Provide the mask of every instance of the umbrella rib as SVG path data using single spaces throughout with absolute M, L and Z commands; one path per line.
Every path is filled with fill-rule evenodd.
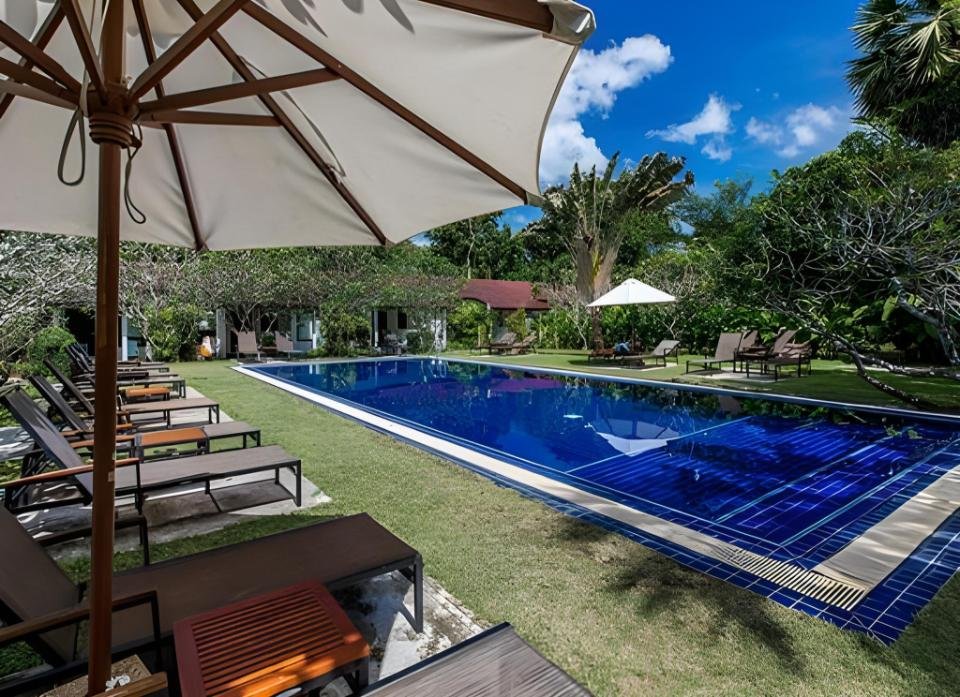
M 272 14 L 258 5 L 250 3 L 243 8 L 245 13 L 307 55 L 338 74 L 347 82 L 390 111 L 481 172 L 526 203 L 529 197 L 525 189 L 465 147 L 392 98 L 306 37 Z
M 167 110 L 148 113 L 140 116 L 139 122 L 148 127 L 154 124 L 169 124 L 174 123 L 204 125 L 217 125 L 263 127 L 279 127 L 282 123 L 273 115 L 200 111 L 188 110 Z
M 554 23 L 553 14 L 546 5 L 541 4 L 535 0 L 420 0 L 423 2 L 463 12 L 518 25 L 537 30 L 548 34 L 553 31 Z
M 0 20 L 0 41 L 24 58 L 30 61 L 37 67 L 52 78 L 56 80 L 72 91 L 79 93 L 81 89 L 80 83 L 74 78 L 69 73 L 62 65 L 51 57 L 42 49 L 20 34 L 4 21 Z
M 383 246 L 389 244 L 389 240 L 376 223 L 301 132 L 269 94 L 259 94 L 258 97 L 263 104 L 279 122 L 281 126 L 325 177 L 331 185 Z M 250 69 L 221 35 L 215 32 L 209 37 L 224 58 L 239 75 L 247 82 L 252 82 L 257 79 Z M 195 21 L 202 12 L 193 0 L 177 0 L 181 6 Z
M 164 95 L 153 101 L 141 102 L 140 113 L 147 114 L 151 112 L 200 106 L 273 92 L 318 84 L 339 79 L 337 74 L 324 68 L 296 73 L 186 92 Z
M 36 34 L 35 44 L 39 49 L 43 50 L 52 38 L 64 18 L 63 12 L 59 0 L 57 2 L 48 14 L 46 18 Z M 13 100 L 15 95 L 11 93 L 3 95 L 0 99 L 0 120 L 3 117 Z M 28 58 L 23 58 L 19 61 L 19 65 L 24 68 L 29 69 L 33 67 L 34 62 Z
M 186 171 L 185 163 L 175 127 L 171 124 L 162 124 L 164 129 L 179 183 L 183 199 L 194 240 L 195 248 L 200 251 L 206 248 L 206 243 L 201 234 L 199 221 L 191 186 Z M 155 62 L 157 58 L 148 17 L 142 0 L 133 0 L 132 4 L 142 41 L 144 53 L 149 63 Z M 154 88 L 158 98 L 163 98 L 165 93 L 162 81 L 158 81 Z
M 72 110 L 76 109 L 76 104 L 73 102 L 27 84 L 23 84 L 12 80 L 0 80 L 0 93 L 6 97 L 19 96 L 35 101 Z
M 0 57 L 0 74 L 5 75 L 14 82 L 29 86 L 60 100 L 76 103 L 79 96 L 64 88 L 58 83 L 38 73 L 23 65 L 5 59 Z
M 147 93 L 171 71 L 184 60 L 205 41 L 222 25 L 246 4 L 249 0 L 220 0 L 214 7 L 204 14 L 194 18 L 194 24 L 186 31 L 136 79 L 130 89 L 129 99 L 135 100 Z
M 83 14 L 79 6 L 79 0 L 64 0 L 63 10 L 74 37 L 86 70 L 94 87 L 103 102 L 107 100 L 107 89 L 102 70 L 101 64 Z

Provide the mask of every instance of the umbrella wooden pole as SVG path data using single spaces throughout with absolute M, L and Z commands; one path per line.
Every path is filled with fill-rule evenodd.
M 104 19 L 101 52 L 103 74 L 107 84 L 108 98 L 90 117 L 91 138 L 99 145 L 99 203 L 96 321 L 96 352 L 95 401 L 92 538 L 91 560 L 88 694 L 97 694 L 103 691 L 110 676 L 111 656 L 111 621 L 114 527 L 114 464 L 116 442 L 120 200 L 121 192 L 121 146 L 130 142 L 130 121 L 123 113 L 124 45 L 123 2 L 110 2 Z

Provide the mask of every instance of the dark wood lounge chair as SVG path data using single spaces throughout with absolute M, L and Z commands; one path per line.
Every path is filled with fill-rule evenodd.
M 117 361 L 118 367 L 123 368 L 131 367 L 145 369 L 168 369 L 167 364 L 163 362 L 142 360 L 138 358 L 122 360 Z M 75 342 L 66 348 L 68 352 L 79 352 L 91 365 L 95 365 L 95 360 L 91 357 L 85 348 L 79 342 Z
M 115 574 L 113 579 L 114 609 L 113 645 L 115 658 L 162 644 L 168 645 L 176 621 L 234 602 L 310 580 L 320 582 L 332 591 L 384 574 L 398 570 L 413 582 L 415 606 L 412 617 L 404 606 L 403 611 L 417 632 L 422 632 L 423 594 L 422 560 L 419 553 L 364 513 L 322 522 Z M 8 626 L 0 629 L 0 647 L 25 640 L 52 668 L 31 678 L 34 686 L 65 680 L 84 671 L 85 663 L 77 646 L 78 626 L 88 615 L 84 589 L 76 586 L 7 510 L 0 512 L 0 611 L 0 616 Z M 2 687 L 0 693 L 18 694 L 13 688 Z M 29 686 L 29 678 L 16 688 L 22 691 Z
M 534 347 L 537 337 L 535 333 L 531 333 L 521 341 L 514 344 L 511 350 L 511 352 L 518 355 L 522 355 L 536 350 Z
M 449 648 L 423 661 L 373 684 L 361 693 L 365 697 L 411 697 L 467 695 L 477 697 L 590 697 L 590 693 L 554 664 L 545 658 L 521 638 L 509 624 L 503 623 Z
M 506 332 L 490 343 L 489 348 L 489 353 L 492 354 L 496 353 L 499 354 L 510 352 L 513 348 L 517 341 L 516 333 L 510 332 Z
M 286 334 L 278 332 L 275 336 L 276 348 L 277 353 L 283 353 L 290 357 L 297 355 L 301 355 L 306 352 L 302 350 L 296 349 L 293 340 L 289 338 Z
M 676 340 L 665 340 L 660 342 L 651 352 L 634 356 L 627 356 L 623 359 L 625 363 L 633 364 L 635 363 L 643 367 L 647 361 L 652 361 L 655 366 L 662 364 L 663 368 L 667 366 L 667 359 L 672 355 L 679 366 L 679 353 L 680 341 Z
M 92 467 L 85 462 L 57 428 L 22 390 L 13 390 L 3 395 L 0 400 L 18 419 L 23 427 L 46 457 L 45 461 L 32 460 L 32 469 L 13 481 L 3 483 L 5 506 L 22 511 L 91 502 L 93 494 Z M 210 486 L 212 482 L 252 473 L 274 472 L 274 482 L 279 483 L 280 469 L 290 469 L 295 475 L 295 490 L 289 493 L 299 507 L 302 498 L 301 461 L 277 446 L 260 447 L 145 462 L 136 457 L 118 460 L 114 476 L 116 494 L 133 496 L 137 510 L 142 510 L 144 501 L 152 493 L 177 489 L 186 484 L 203 484 L 214 503 L 218 505 Z M 35 494 L 36 488 L 62 482 L 71 483 L 77 492 L 73 496 L 39 500 Z
M 153 421 L 162 421 L 169 428 L 171 424 L 171 414 L 178 411 L 207 409 L 207 423 L 219 422 L 220 418 L 219 403 L 206 397 L 170 399 L 153 402 L 126 403 L 118 411 L 118 417 L 122 419 L 131 420 L 135 417 L 149 417 L 154 414 Z M 62 384 L 65 390 L 69 392 L 71 396 L 92 419 L 95 415 L 95 406 L 85 394 L 69 379 L 65 379 Z M 144 424 L 152 419 L 143 419 Z
M 233 330 L 237 343 L 237 349 L 236 356 L 238 360 L 244 355 L 248 356 L 252 355 L 258 360 L 260 360 L 261 354 L 261 348 L 257 340 L 255 332 L 253 332 Z
M 736 368 L 736 356 L 741 344 L 743 336 L 742 332 L 725 332 L 720 335 L 713 358 L 706 356 L 702 359 L 689 359 L 686 363 L 686 373 L 691 372 L 691 366 L 699 366 L 704 370 L 721 370 L 724 363 L 732 363 Z
M 600 340 L 594 343 L 594 347 L 587 356 L 587 361 L 589 362 L 593 360 L 610 360 L 614 359 L 616 355 L 613 348 L 606 348 Z
M 244 449 L 252 440 L 256 445 L 260 445 L 260 429 L 243 422 L 230 422 L 194 427 L 153 430 L 142 433 L 138 432 L 134 424 L 122 424 L 117 437 L 118 450 L 136 449 L 138 458 L 144 459 L 147 450 L 189 444 L 196 445 L 196 452 L 209 452 L 210 441 L 231 438 L 241 438 Z M 93 423 L 80 416 L 66 400 L 43 376 L 35 375 L 28 379 L 67 428 L 62 432 L 74 447 L 92 448 Z
M 96 363 L 75 343 L 66 349 L 72 367 L 79 373 L 93 375 L 96 370 Z M 118 375 L 145 376 L 170 372 L 167 364 L 156 364 L 152 366 L 133 364 L 117 363 L 116 368 Z
M 745 361 L 746 376 L 750 378 L 750 370 L 753 365 L 758 366 L 761 374 L 772 375 L 775 381 L 779 380 L 783 371 L 795 369 L 797 377 L 802 377 L 805 365 L 807 370 L 807 375 L 812 374 L 812 348 L 809 342 L 787 344 L 775 355 L 757 358 L 750 358 Z
M 736 361 L 745 368 L 749 361 L 765 360 L 777 357 L 793 340 L 796 334 L 796 330 L 782 330 L 770 344 L 756 344 L 756 339 L 752 342 L 743 341 L 736 355 Z M 752 332 L 755 338 L 758 333 Z
M 172 373 L 165 373 L 151 376 L 130 378 L 118 374 L 118 389 L 126 387 L 137 387 L 168 386 L 177 391 L 179 396 L 185 396 L 185 378 Z M 82 388 L 70 377 L 65 374 L 49 359 L 44 359 L 44 364 L 64 389 L 81 394 L 86 394 Z M 92 393 L 92 374 L 79 381 L 89 386 L 88 391 Z

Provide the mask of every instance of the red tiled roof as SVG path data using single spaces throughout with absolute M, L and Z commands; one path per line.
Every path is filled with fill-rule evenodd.
M 463 299 L 477 300 L 484 303 L 494 310 L 515 310 L 521 308 L 534 311 L 548 310 L 549 306 L 545 298 L 534 295 L 532 284 L 528 282 L 480 279 L 473 279 L 466 282 L 459 295 Z

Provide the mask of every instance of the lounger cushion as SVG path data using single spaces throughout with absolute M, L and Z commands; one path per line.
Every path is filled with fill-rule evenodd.
M 161 628 L 164 634 L 170 633 L 175 622 L 189 616 L 307 580 L 315 580 L 334 588 L 381 573 L 379 569 L 394 566 L 417 557 L 417 552 L 365 513 L 327 521 L 197 554 L 171 560 L 115 575 L 114 596 L 122 596 L 156 589 L 159 599 Z M 117 613 L 114 630 L 115 646 L 143 639 L 150 633 L 149 614 L 140 609 Z

